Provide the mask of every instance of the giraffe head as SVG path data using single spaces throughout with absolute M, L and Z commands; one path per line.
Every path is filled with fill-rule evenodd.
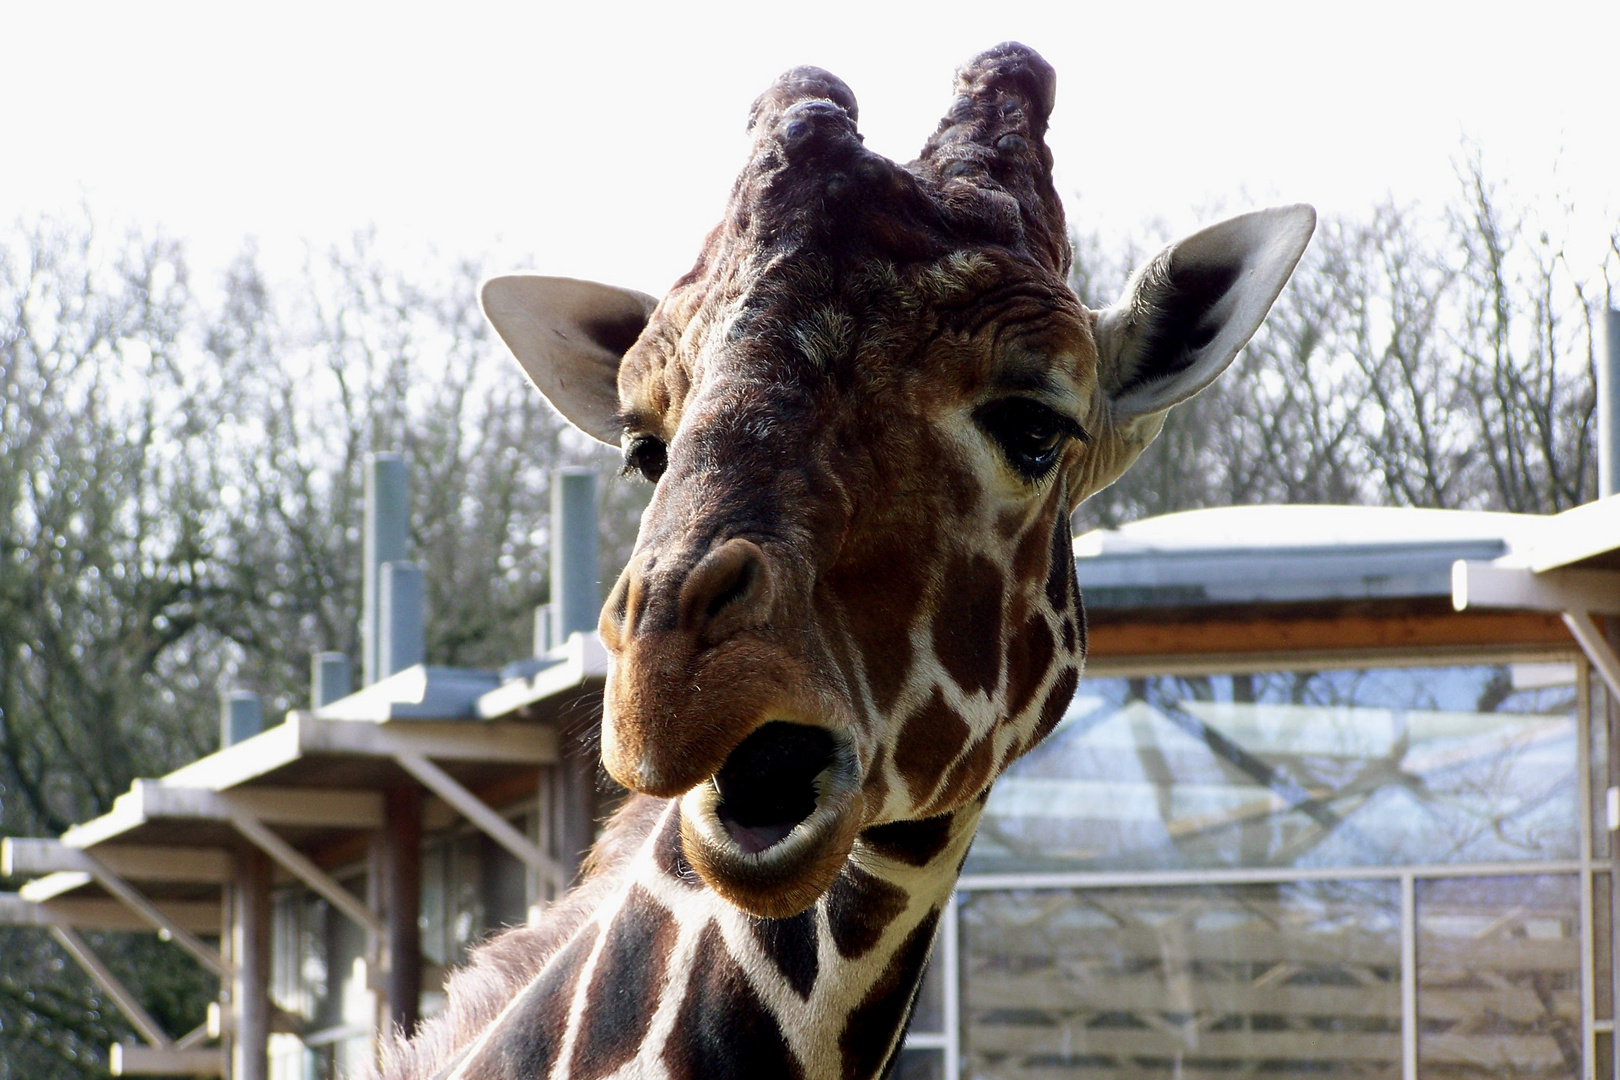
M 612 658 L 603 725 L 603 763 L 629 789 L 681 799 L 684 854 L 711 887 L 749 913 L 780 918 L 806 908 L 830 886 L 866 827 L 941 816 L 979 797 L 1003 768 L 1049 732 L 1073 694 L 1084 654 L 1084 630 L 1069 541 L 1068 515 L 1081 500 L 1116 479 L 1158 433 L 1166 410 L 1214 380 L 1258 327 L 1309 241 L 1315 214 L 1303 205 L 1254 213 L 1211 227 L 1164 250 L 1135 276 L 1115 307 L 1087 310 L 1067 285 L 1071 253 L 1044 137 L 1056 87 L 1052 69 L 1030 49 L 1009 43 L 978 56 L 958 73 L 955 99 L 918 160 L 902 167 L 864 148 L 850 89 L 819 68 L 790 70 L 753 104 L 750 157 L 695 265 L 663 299 L 567 278 L 502 277 L 485 285 L 484 309 L 540 390 L 578 428 L 623 450 L 626 470 L 657 484 L 631 559 L 606 601 L 600 628 Z

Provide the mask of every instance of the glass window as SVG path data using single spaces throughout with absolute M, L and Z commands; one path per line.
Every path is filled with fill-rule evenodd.
M 1401 1055 L 1400 900 L 1396 882 L 1313 883 L 1103 890 L 1043 889 L 973 892 L 959 896 L 962 971 L 962 1057 L 966 1077 L 1039 1080 L 1307 1074 L 1314 1077 L 1399 1076 Z
M 464 829 L 434 838 L 424 847 L 420 917 L 424 954 L 438 965 L 449 966 L 462 962 L 469 951 L 497 928 L 525 923 L 534 891 L 533 876 L 520 860 L 480 831 Z M 516 818 L 511 822 L 528 835 L 533 833 L 532 813 Z
M 1065 870 L 1367 866 L 1574 858 L 1577 854 L 1576 698 L 1572 664 L 1516 681 L 1513 665 L 1317 670 L 1087 680 L 1053 735 L 996 782 L 967 869 L 969 873 Z
M 1578 1078 L 1582 1056 L 1578 877 L 1561 876 L 1438 879 L 1417 883 L 1418 1064 L 1421 1075 L 1490 1080 L 1500 1077 Z
M 901 1053 L 899 1060 L 889 1080 L 945 1080 L 944 1050 L 940 1049 L 932 1049 L 905 1048 Z
M 942 961 L 940 943 L 936 940 L 933 955 L 925 968 L 916 1000 L 914 1004 L 909 1031 L 913 1034 L 936 1034 L 944 1032 L 944 965 Z

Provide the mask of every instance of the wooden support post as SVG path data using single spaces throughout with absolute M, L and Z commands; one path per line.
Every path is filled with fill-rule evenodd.
M 1610 909 L 1608 913 L 1609 924 L 1610 1018 L 1617 1020 L 1616 1029 L 1620 1028 L 1620 834 L 1611 827 L 1607 833 L 1610 858 L 1609 891 Z M 1620 788 L 1620 696 L 1607 691 L 1603 694 L 1604 710 L 1600 714 L 1594 709 L 1593 723 L 1605 725 L 1607 733 L 1606 749 L 1608 782 L 1609 788 Z M 1605 637 L 1611 650 L 1620 654 L 1620 617 L 1606 618 Z M 1611 1035 L 1611 1047 L 1620 1045 L 1620 1030 Z M 1603 801 L 1607 812 L 1608 800 L 1605 790 Z M 1611 826 L 1605 811 L 1604 826 Z M 1600 1076 L 1597 1080 L 1611 1080 Z
M 231 1080 L 268 1080 L 268 1042 L 270 1030 L 271 863 L 263 852 L 245 844 L 235 853 L 234 866 L 231 954 L 234 971 L 231 987 Z
M 563 732 L 559 740 L 559 762 L 555 769 L 554 798 L 555 854 L 570 878 L 577 879 L 579 867 L 595 841 L 599 807 L 598 775 L 599 759 L 590 741 L 575 732 Z
M 419 1020 L 422 969 L 421 961 L 420 904 L 423 789 L 408 782 L 386 790 L 385 823 L 380 835 L 381 896 L 384 916 L 387 967 L 383 984 L 390 1024 L 410 1034 Z

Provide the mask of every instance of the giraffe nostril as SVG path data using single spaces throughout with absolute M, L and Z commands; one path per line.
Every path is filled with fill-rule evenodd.
M 681 625 L 696 631 L 704 645 L 716 645 L 742 630 L 762 623 L 768 617 L 771 591 L 770 570 L 763 551 L 751 541 L 734 537 L 713 550 L 700 561 L 683 584 L 680 599 Z
M 758 564 L 751 560 L 743 562 L 737 569 L 733 580 L 710 599 L 706 611 L 707 618 L 712 620 L 725 608 L 748 594 L 756 577 Z
M 826 728 L 774 720 L 761 726 L 734 749 L 712 781 L 721 799 L 715 813 L 730 836 L 745 852 L 752 854 L 774 847 L 815 811 L 818 799 L 817 778 L 832 763 L 836 746 L 833 735 Z

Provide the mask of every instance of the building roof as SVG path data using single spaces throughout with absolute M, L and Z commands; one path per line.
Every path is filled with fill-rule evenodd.
M 1388 507 L 1287 505 L 1229 507 L 1175 513 L 1081 535 L 1075 542 L 1077 571 L 1088 610 L 1407 599 L 1450 600 L 1452 565 L 1459 559 L 1489 561 L 1533 549 L 1545 534 L 1548 518 L 1504 513 Z

